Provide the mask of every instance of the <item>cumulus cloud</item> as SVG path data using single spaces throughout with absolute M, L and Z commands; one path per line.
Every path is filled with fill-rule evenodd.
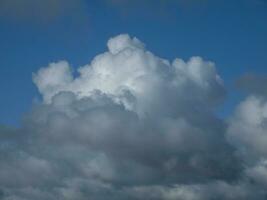
M 216 71 L 215 63 L 194 56 L 187 61 L 177 58 L 170 62 L 151 53 L 141 41 L 126 34 L 122 34 L 108 40 L 107 44 L 108 50 L 94 58 L 90 63 L 79 68 L 78 75 L 74 76 L 72 67 L 66 60 L 52 63 L 33 74 L 33 80 L 42 96 L 42 102 L 33 106 L 32 110 L 26 115 L 22 127 L 16 129 L 0 128 L 1 135 L 0 180 L 0 194 L 4 200 L 40 199 L 53 200 L 83 199 L 102 200 L 106 199 L 155 200 L 168 200 L 181 199 L 185 200 L 238 199 L 265 199 L 266 169 L 264 141 L 265 102 L 253 96 L 240 105 L 229 124 L 216 116 L 215 110 L 225 98 L 225 91 L 222 80 Z
M 267 80 L 265 76 L 259 75 L 247 75 L 239 79 L 238 83 L 239 87 L 249 93 L 248 97 L 239 104 L 234 114 L 229 121 L 229 126 L 227 132 L 227 137 L 230 143 L 237 147 L 236 153 L 243 161 L 245 169 L 244 172 L 247 178 L 262 191 L 266 191 L 267 187 L 267 175 L 266 177 L 267 167 L 266 163 L 267 161 L 267 151 L 266 147 L 267 143 L 267 134 L 266 130 L 267 124 L 267 99 L 266 86 Z

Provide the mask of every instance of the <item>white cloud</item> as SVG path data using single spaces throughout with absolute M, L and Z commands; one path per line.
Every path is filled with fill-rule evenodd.
M 258 159 L 262 157 L 267 157 L 267 151 L 266 147 L 267 143 L 267 135 L 266 131 L 267 123 L 267 104 L 266 100 L 262 97 L 258 96 L 250 96 L 242 102 L 240 104 L 237 108 L 235 114 L 230 121 L 230 125 L 228 129 L 228 137 L 230 142 L 231 142 L 239 148 L 241 153 L 246 157 L 246 160 L 249 160 L 249 158 L 254 159 L 254 158 Z
M 47 68 L 42 68 L 34 76 L 34 80 L 46 103 L 50 103 L 53 96 L 60 91 L 69 91 L 73 92 L 81 98 L 92 96 L 94 91 L 97 90 L 110 96 L 116 103 L 121 103 L 128 109 L 136 112 L 141 115 L 159 110 L 161 112 L 167 109 L 173 110 L 176 103 L 184 99 L 184 91 L 191 92 L 190 99 L 194 98 L 194 103 L 205 104 L 211 106 L 222 98 L 224 94 L 224 90 L 221 79 L 217 73 L 213 63 L 204 61 L 201 57 L 193 57 L 187 62 L 180 59 L 175 59 L 172 65 L 166 60 L 158 57 L 145 49 L 143 44 L 136 38 L 131 39 L 128 35 L 121 35 L 111 38 L 108 42 L 109 51 L 95 57 L 91 63 L 80 68 L 79 71 L 80 75 L 76 78 L 72 78 L 70 66 L 64 61 L 50 64 Z M 172 107 L 168 108 L 165 95 L 172 95 Z
M 226 123 L 215 115 L 214 109 L 223 100 L 225 93 L 222 81 L 216 71 L 215 63 L 194 56 L 187 61 L 177 58 L 173 62 L 158 57 L 146 49 L 144 44 L 136 38 L 131 38 L 125 34 L 111 38 L 108 42 L 108 51 L 96 56 L 91 63 L 79 68 L 79 75 L 74 77 L 70 65 L 64 61 L 49 64 L 33 75 L 33 79 L 44 101 L 36 106 L 26 115 L 24 125 L 15 131 L 1 128 L 0 177 L 0 194 L 4 200 L 34 199 L 59 200 L 72 199 L 117 200 L 122 199 L 139 200 L 143 199 L 164 200 L 183 199 L 187 200 L 236 199 L 264 199 L 265 193 L 262 185 L 265 179 L 258 178 L 265 172 L 265 165 L 258 165 L 259 158 L 266 155 L 264 129 L 266 114 L 265 98 L 251 97 L 240 105 L 228 128 L 227 136 L 232 146 L 225 140 Z M 243 150 L 250 153 L 246 156 L 240 156 Z M 246 169 L 241 168 L 245 162 Z
M 266 77 L 262 76 L 251 76 L 249 75 L 238 81 L 241 87 L 249 92 L 249 96 L 238 105 L 234 114 L 229 121 L 229 124 L 227 132 L 227 137 L 229 142 L 233 144 L 236 148 L 236 152 L 243 161 L 244 169 L 244 173 L 247 178 L 261 193 L 266 195 L 267 183 L 267 178 L 266 174 L 267 170 L 266 164 L 267 160 L 267 134 L 266 130 L 267 126 L 267 110 L 266 81 Z

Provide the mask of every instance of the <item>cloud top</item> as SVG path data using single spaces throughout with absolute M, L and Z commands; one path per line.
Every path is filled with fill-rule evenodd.
M 214 63 L 206 61 L 199 57 L 192 57 L 187 63 L 181 59 L 176 59 L 172 62 L 158 57 L 145 49 L 145 45 L 136 38 L 130 38 L 128 34 L 123 34 L 110 39 L 107 44 L 108 51 L 95 57 L 91 63 L 78 69 L 79 76 L 73 79 L 71 68 L 67 62 L 63 61 L 56 63 L 52 63 L 46 68 L 42 68 L 34 75 L 33 79 L 44 99 L 45 103 L 50 103 L 53 96 L 61 91 L 69 91 L 73 92 L 81 98 L 90 96 L 93 92 L 97 90 L 108 95 L 116 101 L 122 103 L 127 109 L 135 111 L 140 114 L 149 110 L 166 109 L 168 106 L 163 98 L 164 95 L 173 95 L 172 102 L 186 100 L 186 98 L 183 93 L 189 88 L 193 99 L 201 104 L 214 105 L 222 99 L 224 95 L 224 90 L 222 80 L 216 72 Z M 153 106 L 154 103 L 158 104 Z

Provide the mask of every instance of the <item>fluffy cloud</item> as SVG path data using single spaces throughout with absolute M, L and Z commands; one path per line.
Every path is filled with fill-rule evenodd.
M 52 63 L 33 74 L 33 79 L 44 101 L 34 106 L 25 118 L 23 126 L 14 130 L 0 128 L 1 135 L 0 180 L 0 194 L 4 200 L 40 199 L 52 200 L 85 199 L 100 200 L 104 199 L 161 200 L 183 199 L 187 200 L 218 199 L 264 199 L 264 190 L 266 165 L 260 158 L 266 155 L 264 145 L 264 129 L 261 122 L 265 116 L 262 102 L 252 98 L 240 105 L 228 128 L 226 123 L 217 117 L 214 111 L 226 95 L 223 83 L 216 71 L 215 64 L 198 57 L 193 57 L 186 61 L 178 58 L 171 62 L 156 56 L 146 49 L 145 45 L 136 38 L 131 38 L 127 35 L 119 35 L 107 41 L 108 51 L 96 56 L 91 63 L 78 69 L 79 75 L 73 76 L 71 65 L 64 61 Z M 245 139 L 256 133 L 259 139 Z M 243 149 L 250 153 L 242 155 Z M 227 141 L 225 135 L 227 129 Z
M 94 58 L 90 65 L 79 68 L 79 77 L 75 79 L 73 78 L 69 64 L 65 61 L 50 64 L 47 68 L 40 69 L 38 73 L 34 75 L 34 80 L 46 103 L 50 103 L 53 96 L 60 91 L 69 91 L 73 92 L 81 98 L 89 96 L 92 92 L 97 90 L 108 95 L 118 103 L 122 103 L 127 108 L 138 113 L 143 112 L 154 112 L 160 109 L 176 112 L 173 106 L 177 107 L 181 105 L 176 101 L 182 101 L 189 105 L 191 100 L 195 107 L 201 107 L 200 104 L 212 107 L 222 99 L 224 95 L 224 90 L 222 82 L 216 71 L 214 63 L 205 61 L 199 57 L 193 57 L 187 62 L 180 59 L 176 59 L 171 63 L 167 60 L 157 57 L 145 49 L 143 44 L 136 38 L 130 39 L 128 35 L 120 35 L 115 38 L 110 39 L 108 42 L 109 51 L 99 55 Z M 166 99 L 166 95 L 172 98 Z M 184 95 L 185 91 L 190 94 Z
M 245 167 L 244 173 L 250 182 L 266 195 L 266 191 L 267 187 L 267 175 L 266 177 L 267 167 L 266 163 L 267 161 L 267 134 L 266 130 L 267 124 L 267 110 L 266 81 L 267 80 L 265 76 L 247 75 L 241 78 L 238 82 L 238 86 L 245 91 L 249 92 L 248 97 L 238 105 L 234 114 L 231 118 L 229 122 L 229 126 L 227 132 L 227 137 L 230 143 L 237 147 L 236 153 L 243 161 L 244 169 Z

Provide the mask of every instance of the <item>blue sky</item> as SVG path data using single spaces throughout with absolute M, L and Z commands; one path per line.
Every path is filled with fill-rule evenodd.
M 234 86 L 234 82 L 242 75 L 248 73 L 266 73 L 267 53 L 267 3 L 263 0 L 228 0 L 224 1 L 216 0 L 167 1 L 163 3 L 159 1 L 138 1 L 134 3 L 121 1 L 91 1 L 81 0 L 75 9 L 63 7 L 61 12 L 49 17 L 36 14 L 31 14 L 32 10 L 25 8 L 26 12 L 17 13 L 16 5 L 8 6 L 8 13 L 0 7 L 0 72 L 1 76 L 0 83 L 0 89 L 2 93 L 0 100 L 0 124 L 19 124 L 21 117 L 31 106 L 34 99 L 38 96 L 38 92 L 32 82 L 32 73 L 37 71 L 40 67 L 49 65 L 48 63 L 60 60 L 68 60 L 71 64 L 75 68 L 90 62 L 93 57 L 99 53 L 104 52 L 106 48 L 106 41 L 111 37 L 121 33 L 127 33 L 138 38 L 145 43 L 150 50 L 159 56 L 172 60 L 176 57 L 182 58 L 186 60 L 192 56 L 199 56 L 216 63 L 217 69 L 224 81 L 228 92 L 228 96 L 225 103 L 219 111 L 221 116 L 227 116 L 240 98 Z
M 267 0 L 0 0 L 0 92 L 0 200 L 38 199 L 53 200 L 84 200 L 89 198 L 96 200 L 172 200 L 176 199 L 191 200 L 235 199 L 250 200 L 267 200 L 267 50 Z

